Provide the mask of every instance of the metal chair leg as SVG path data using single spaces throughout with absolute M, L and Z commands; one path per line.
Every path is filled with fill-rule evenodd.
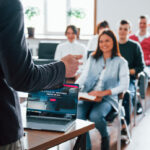
M 143 108 L 143 116 L 145 116 L 146 110 L 146 99 L 142 99 L 140 96 L 140 94 L 138 94 L 139 100 Z M 143 107 L 143 103 L 144 101 L 144 105 Z
M 127 135 L 128 141 L 127 139 L 126 144 L 130 143 L 131 141 L 131 137 L 130 132 L 127 125 L 125 118 L 122 119 L 125 125 L 126 131 L 127 131 Z
M 118 131 L 117 144 L 117 150 L 121 150 L 121 116 L 118 114 L 117 120 L 118 118 Z
M 137 93 L 136 91 L 135 95 L 134 108 L 134 124 L 132 125 L 136 126 L 136 118 L 137 106 Z
M 78 137 L 74 147 L 73 150 L 79 150 L 79 149 L 82 150 L 86 150 L 86 134 L 86 133 L 79 136 Z M 80 149 L 80 148 L 81 148 L 82 149 Z
M 144 102 L 144 117 L 146 115 L 146 111 L 147 101 L 145 97 Z
M 59 150 L 59 145 L 57 145 L 57 150 Z
M 130 138 L 132 135 L 132 125 L 133 127 L 132 120 L 132 115 L 131 108 L 132 106 L 130 94 L 129 95 L 129 105 L 130 117 L 130 125 L 129 123 L 130 129 L 129 128 L 130 134 Z M 126 123 L 127 124 L 126 120 L 125 119 L 124 117 L 124 119 Z

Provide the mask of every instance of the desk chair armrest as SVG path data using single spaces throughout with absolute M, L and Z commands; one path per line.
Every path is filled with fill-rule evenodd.
M 142 72 L 138 73 L 136 79 L 139 79 L 141 77 L 139 76 L 144 76 L 145 78 L 145 74 L 143 70 Z

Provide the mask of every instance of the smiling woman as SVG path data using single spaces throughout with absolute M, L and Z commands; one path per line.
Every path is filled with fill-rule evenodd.
M 111 57 L 113 46 L 113 42 L 112 38 L 105 34 L 101 37 L 101 40 L 99 40 L 99 45 L 101 49 L 101 50 L 103 53 L 103 55 L 104 53 L 106 57 Z
M 85 92 L 91 96 L 95 96 L 97 98 L 92 101 L 79 101 L 78 106 L 78 118 L 84 120 L 88 119 L 95 123 L 95 127 L 97 128 L 101 135 L 102 136 L 101 140 L 101 150 L 109 150 L 109 141 L 110 139 L 107 127 L 106 117 L 111 110 L 117 110 L 118 112 L 118 94 L 122 92 L 127 90 L 129 83 L 129 72 L 127 62 L 121 57 L 120 56 L 118 44 L 117 40 L 114 33 L 109 29 L 104 29 L 100 34 L 98 38 L 99 42 L 97 46 L 97 50 L 90 55 L 85 66 L 83 71 L 82 71 L 81 75 L 76 82 L 76 83 L 80 85 L 81 90 L 79 91 L 84 92 Z M 90 142 L 90 138 L 88 133 L 87 138 L 86 149 L 92 149 Z

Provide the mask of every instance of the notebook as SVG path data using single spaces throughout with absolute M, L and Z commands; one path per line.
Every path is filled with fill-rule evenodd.
M 83 92 L 79 92 L 78 99 L 81 100 L 94 101 L 96 100 L 96 96 L 89 95 L 88 93 Z
M 28 94 L 27 102 L 26 119 L 25 123 L 24 124 L 24 128 L 28 129 L 45 130 L 56 131 L 65 132 L 71 127 L 74 125 L 77 114 L 77 107 L 78 99 L 79 85 L 77 84 L 64 84 L 63 87 L 57 89 L 51 90 L 44 90 L 37 92 L 33 92 Z

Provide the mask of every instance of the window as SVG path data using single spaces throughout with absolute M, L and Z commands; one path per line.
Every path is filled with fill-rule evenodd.
M 67 17 L 66 13 L 67 5 L 67 1 L 65 0 L 46 0 L 47 5 L 45 6 L 47 6 L 46 10 L 47 8 L 46 17 L 46 32 L 49 33 L 57 34 L 58 32 L 58 34 L 65 31 L 65 29 L 67 25 Z
M 71 18 L 71 24 L 75 24 L 77 27 L 81 28 L 81 35 L 89 35 L 93 34 L 94 26 L 94 0 L 71 0 L 71 8 L 78 8 L 83 9 L 83 10 L 85 13 L 85 17 L 82 19 L 78 19 L 74 17 Z
M 53 35 L 64 35 L 65 30 L 67 25 L 72 24 L 79 28 L 80 28 L 80 34 L 83 35 L 92 35 L 94 30 L 94 0 L 22 0 L 22 2 L 24 9 L 25 9 L 30 6 L 36 7 L 40 10 L 40 14 L 32 19 L 30 22 L 25 15 L 25 27 L 31 26 L 29 25 L 31 24 L 35 27 L 36 31 L 36 34 Z M 81 19 L 77 18 L 74 16 L 69 17 L 67 12 L 71 10 L 81 10 L 84 14 L 83 18 Z
M 26 15 L 24 16 L 25 24 L 25 32 L 27 32 L 26 28 L 30 26 L 34 26 L 36 30 L 36 33 L 39 34 L 43 34 L 44 32 L 44 5 L 43 0 L 22 0 L 23 8 L 24 6 L 24 11 L 29 7 L 34 6 L 32 7 L 36 7 L 38 8 L 40 12 L 38 16 L 34 17 L 30 20 L 29 21 Z

